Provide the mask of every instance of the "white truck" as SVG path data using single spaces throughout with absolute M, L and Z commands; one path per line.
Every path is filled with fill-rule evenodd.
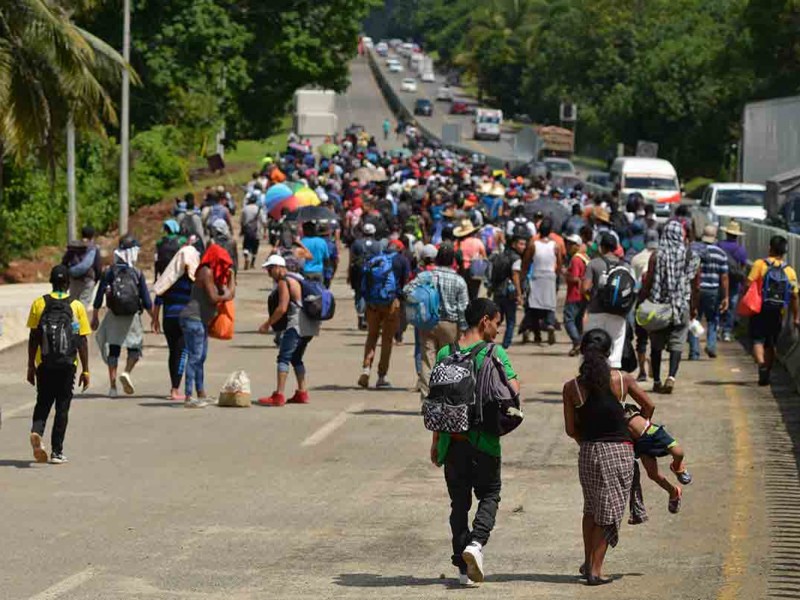
M 712 183 L 706 189 L 697 205 L 692 211 L 692 219 L 695 235 L 701 235 L 704 227 L 709 224 L 720 225 L 720 217 L 730 218 L 740 221 L 748 220 L 763 221 L 767 216 L 765 205 L 766 186 L 760 184 L 742 183 Z
M 434 62 L 431 57 L 426 56 L 422 62 L 420 73 L 421 73 L 421 78 L 420 76 L 422 82 L 431 83 L 435 82 Z
M 498 141 L 500 140 L 503 120 L 503 110 L 486 108 L 477 108 L 475 112 L 473 137 L 476 140 L 484 139 Z
M 670 217 L 673 207 L 678 205 L 681 201 L 682 194 L 677 173 L 673 165 L 668 160 L 653 158 L 631 157 L 618 157 L 613 163 L 611 169 L 611 184 L 619 187 L 622 198 L 627 198 L 630 194 L 639 193 L 647 203 L 654 205 L 656 217 L 663 220 Z

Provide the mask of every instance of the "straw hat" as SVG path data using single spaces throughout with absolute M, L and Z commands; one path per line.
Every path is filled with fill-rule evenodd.
M 593 216 L 594 220 L 610 224 L 610 216 L 607 210 L 600 206 L 596 206 L 593 210 Z
M 457 238 L 467 237 L 478 230 L 469 219 L 462 219 L 460 225 L 453 230 L 453 235 Z
M 729 235 L 739 237 L 747 235 L 742 230 L 741 224 L 733 219 L 726 227 L 722 227 L 721 231 Z

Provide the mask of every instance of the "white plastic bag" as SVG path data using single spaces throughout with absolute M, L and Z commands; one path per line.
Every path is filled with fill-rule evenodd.
M 242 407 L 246 407 L 251 405 L 251 386 L 249 377 L 244 370 L 234 372 L 228 377 L 221 390 L 218 402 L 219 406 Z

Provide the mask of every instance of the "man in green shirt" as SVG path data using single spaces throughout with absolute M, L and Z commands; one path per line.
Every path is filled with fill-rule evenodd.
M 452 531 L 453 565 L 459 568 L 459 582 L 464 585 L 483 581 L 483 550 L 493 528 L 500 499 L 501 479 L 501 450 L 499 437 L 476 429 L 463 434 L 434 433 L 430 453 L 431 460 L 435 466 L 444 466 L 445 478 L 451 502 L 450 526 Z M 458 350 L 469 351 L 479 344 L 493 342 L 497 335 L 501 319 L 501 313 L 496 303 L 484 298 L 479 298 L 472 301 L 465 310 L 465 318 L 468 328 L 458 341 Z M 518 393 L 519 383 L 508 356 L 502 346 L 494 346 L 494 354 L 503 364 L 510 383 Z M 468 523 L 473 491 L 479 501 L 471 532 Z M 486 347 L 475 356 L 476 369 L 480 370 L 490 348 Z M 451 354 L 451 346 L 444 346 L 437 355 L 437 362 Z

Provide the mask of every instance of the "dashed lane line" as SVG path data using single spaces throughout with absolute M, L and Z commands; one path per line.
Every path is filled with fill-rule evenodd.
M 332 419 L 323 425 L 308 437 L 301 443 L 301 447 L 310 447 L 318 444 L 343 425 L 349 418 L 353 414 L 363 409 L 364 403 L 358 403 L 352 405 L 338 414 Z
M 29 600 L 55 600 L 76 589 L 94 577 L 96 573 L 94 569 L 90 567 L 82 571 L 76 573 L 64 579 L 43 591 L 29 598 Z

